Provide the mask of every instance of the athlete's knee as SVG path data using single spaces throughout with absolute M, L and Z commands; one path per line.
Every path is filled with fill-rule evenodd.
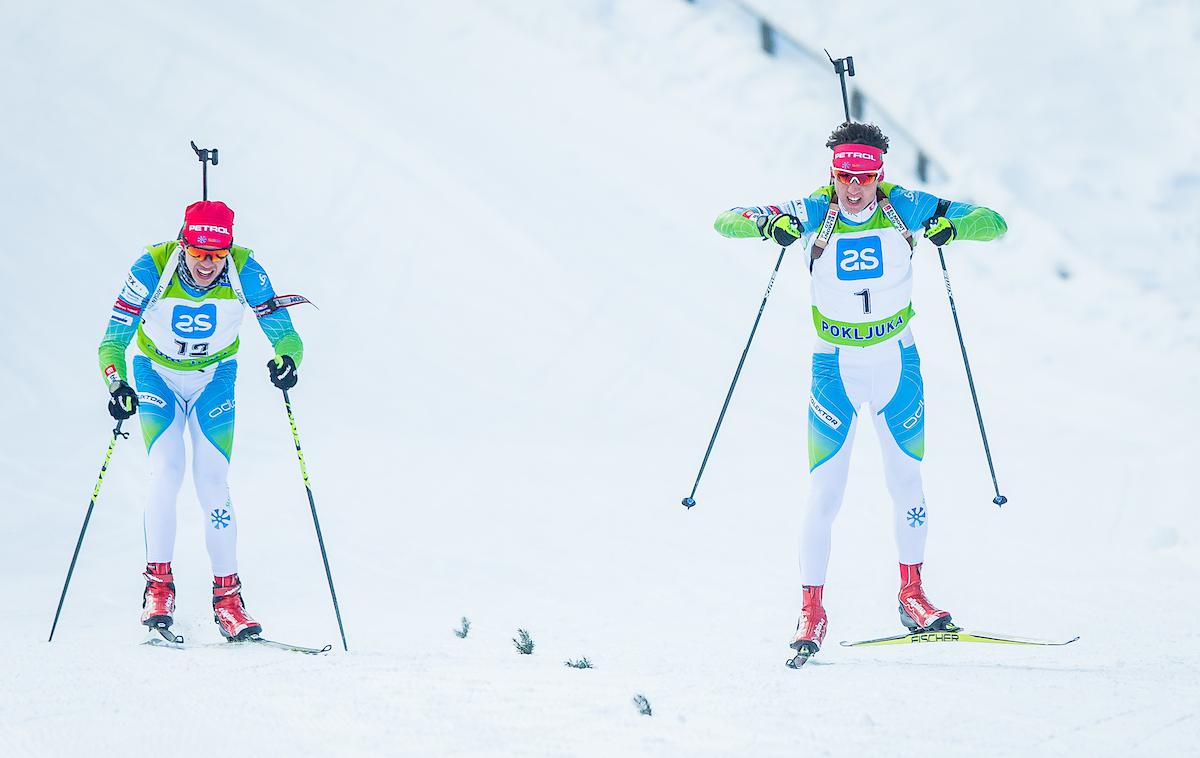
M 840 508 L 844 496 L 845 482 L 833 482 L 815 483 L 810 488 L 808 505 L 805 518 L 809 520 L 832 522 Z
M 193 470 L 193 478 L 196 490 L 202 504 L 215 498 L 224 500 L 228 492 L 228 467 L 220 467 L 196 465 Z
M 922 485 L 922 479 L 920 463 L 913 459 L 907 458 L 901 461 L 894 461 L 885 466 L 885 477 L 889 487 L 893 489 L 910 489 L 915 488 L 920 489 Z
M 150 474 L 153 486 L 161 490 L 176 492 L 180 489 L 184 477 L 185 467 L 182 456 L 163 455 L 161 456 L 153 456 L 150 469 Z

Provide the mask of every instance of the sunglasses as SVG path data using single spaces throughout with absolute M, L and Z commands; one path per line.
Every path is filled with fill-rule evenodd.
M 207 249 L 191 245 L 184 245 L 188 255 L 198 260 L 202 260 L 209 258 L 218 261 L 225 259 L 230 253 L 230 248 L 216 249 Z
M 833 173 L 837 181 L 844 185 L 850 185 L 853 181 L 857 181 L 861 185 L 871 183 L 877 180 L 880 176 L 880 172 L 873 171 L 863 172 L 854 172 L 835 170 Z

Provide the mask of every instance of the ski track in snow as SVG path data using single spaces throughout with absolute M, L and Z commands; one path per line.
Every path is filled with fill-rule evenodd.
M 219 1 L 195 10 L 130 2 L 25 6 L 0 29 L 4 65 L 2 247 L 25 257 L 0 311 L 9 431 L 0 453 L 0 490 L 7 500 L 0 568 L 9 579 L 0 670 L 0 755 L 123 755 L 150 749 L 197 757 L 229 748 L 270 754 L 771 756 L 775 755 L 1180 755 L 1200 741 L 1197 581 L 1200 573 L 1200 517 L 1191 505 L 1200 337 L 1194 302 L 1179 296 L 1197 273 L 1186 155 L 1170 173 L 1191 220 L 1152 197 L 1119 196 L 1147 172 L 1119 129 L 1156 90 L 1141 74 L 1121 99 L 1105 78 L 1067 99 L 1106 125 L 1074 136 L 1086 156 L 1111 155 L 1092 207 L 1070 207 L 1080 229 L 1045 215 L 1045 201 L 1022 194 L 1028 179 L 1044 194 L 1082 180 L 1045 162 L 1061 113 L 1030 135 L 1031 155 L 1017 149 L 1019 128 L 979 97 L 1024 83 L 1023 109 L 1059 103 L 1036 63 L 997 50 L 1024 22 L 961 5 L 938 17 L 938 34 L 979 51 L 939 89 L 920 73 L 941 63 L 930 50 L 898 72 L 880 61 L 890 42 L 930 30 L 891 9 L 858 38 L 835 9 L 809 13 L 798 36 L 856 56 L 861 84 L 936 146 L 954 176 L 934 192 L 992 205 L 1011 222 L 1005 241 L 947 247 L 947 262 L 1007 507 L 996 510 L 935 252 L 917 248 L 914 299 L 928 404 L 926 491 L 932 521 L 926 573 L 930 594 L 968 628 L 1081 640 L 1055 650 L 976 645 L 842 650 L 836 641 L 897 631 L 894 552 L 875 435 L 859 433 L 830 568 L 827 647 L 799 673 L 783 667 L 798 605 L 796 531 L 805 495 L 805 426 L 809 352 L 808 283 L 795 253 L 786 258 L 692 511 L 681 508 L 778 250 L 710 231 L 720 209 L 807 194 L 825 174 L 824 138 L 840 116 L 835 77 L 765 59 L 745 18 L 725 2 L 492 2 L 326 5 Z M 188 479 L 180 496 L 176 561 L 179 631 L 198 646 L 181 652 L 137 645 L 145 461 L 139 432 L 117 445 L 53 644 L 44 641 L 110 428 L 94 357 L 105 316 L 139 245 L 171 237 L 199 182 L 188 139 L 222 149 L 210 186 L 238 212 L 238 237 L 257 250 L 280 292 L 302 292 L 322 308 L 292 311 L 308 349 L 293 400 L 351 649 L 343 654 L 281 401 L 265 378 L 266 338 L 245 323 L 232 482 L 247 603 L 272 639 L 336 649 L 319 657 L 222 644 L 211 619 L 203 521 Z M 1115 17 L 1175 21 L 1169 36 L 1086 27 L 1054 55 L 1086 63 L 1105 49 L 1196 63 L 1194 14 L 1185 3 L 1129 3 Z M 1152 221 L 1143 246 L 1162 256 L 1166 273 L 1100 248 L 1104 229 L 1129 208 Z M 1168 136 L 1200 112 L 1189 92 L 1159 124 Z M 538 647 L 520 657 L 509 640 L 529 628 Z M 474 623 L 467 640 L 452 635 L 464 614 Z M 634 694 L 650 700 L 653 717 L 637 714 Z M 594 670 L 564 667 L 586 655 Z

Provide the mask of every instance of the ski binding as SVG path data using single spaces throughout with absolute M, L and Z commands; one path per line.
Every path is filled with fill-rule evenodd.
M 152 634 L 143 644 L 149 645 L 182 649 L 185 642 L 184 637 L 175 633 L 168 624 L 159 622 L 148 627 Z M 158 633 L 158 637 L 153 636 L 153 633 Z
M 809 641 L 793 642 L 791 646 L 797 651 L 794 657 L 785 662 L 788 668 L 794 669 L 798 669 L 805 665 L 811 657 L 817 653 L 820 648 L 813 642 Z

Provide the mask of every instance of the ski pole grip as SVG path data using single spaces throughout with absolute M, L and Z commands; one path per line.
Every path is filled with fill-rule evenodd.
M 214 166 L 218 164 L 218 148 L 207 149 L 198 147 L 193 139 L 190 144 L 197 156 L 199 161 L 203 163 L 210 163 Z

